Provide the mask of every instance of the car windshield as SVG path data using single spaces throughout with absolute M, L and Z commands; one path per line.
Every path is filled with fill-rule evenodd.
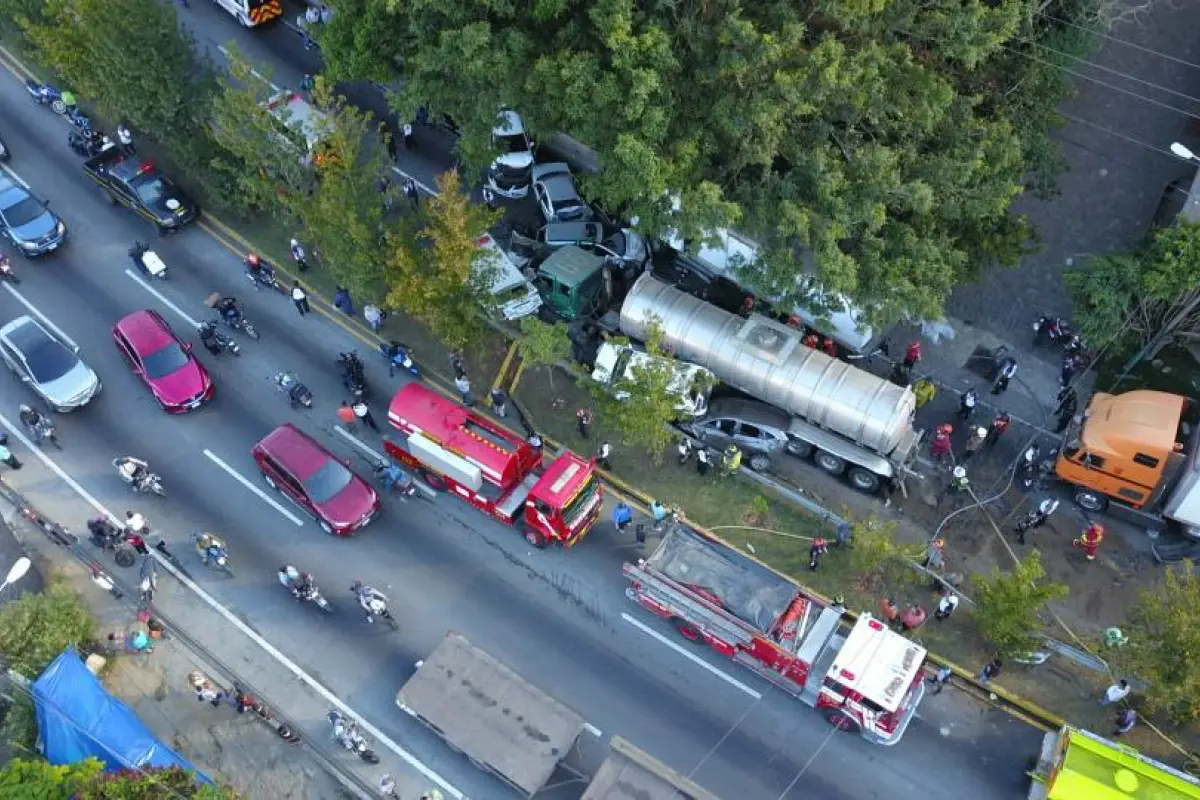
M 169 190 L 169 186 L 161 177 L 152 175 L 133 182 L 133 187 L 139 199 L 144 205 L 152 206 L 161 202 Z
M 304 482 L 305 489 L 313 503 L 319 505 L 327 502 L 343 491 L 351 482 L 353 475 L 346 467 L 333 458 L 329 458 L 321 468 Z
M 188 355 L 178 342 L 173 342 L 144 357 L 143 362 L 147 377 L 154 379 L 160 378 L 173 373 L 184 367 L 190 360 Z
M 515 134 L 517 135 L 499 136 L 495 138 L 497 150 L 503 154 L 528 152 L 529 148 L 528 141 L 523 134 Z
M 78 358 L 73 352 L 59 342 L 49 338 L 40 338 L 36 341 L 28 343 L 24 355 L 33 379 L 40 384 L 45 384 L 56 380 L 64 376 L 78 364 Z
M 28 196 L 14 204 L 3 209 L 2 213 L 8 224 L 13 227 L 19 227 L 27 224 L 39 218 L 45 213 L 45 208 L 36 200 Z

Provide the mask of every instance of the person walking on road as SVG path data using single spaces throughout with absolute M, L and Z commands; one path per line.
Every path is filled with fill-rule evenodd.
M 982 427 L 977 427 L 972 429 L 969 438 L 965 444 L 963 453 L 960 459 L 963 463 L 967 461 L 981 450 L 986 441 L 988 430 Z
M 890 596 L 885 596 L 881 601 L 881 611 L 884 621 L 892 628 L 898 627 L 899 623 L 900 610 L 896 604 L 894 598 Z
M 415 146 L 413 125 L 408 122 L 404 122 L 402 129 L 403 139 L 405 148 L 407 151 L 411 151 L 415 149 Z
M 351 408 L 356 418 L 366 424 L 372 431 L 379 432 L 379 429 L 365 401 L 358 399 Z
M 697 470 L 700 476 L 707 476 L 711 467 L 710 458 L 706 447 L 701 447 L 697 449 Z
M 452 374 L 457 378 L 465 374 L 464 358 L 461 351 L 451 351 L 449 358 L 449 363 L 451 367 Z
M 503 389 L 498 387 L 491 390 L 490 396 L 493 410 L 497 416 L 503 418 L 507 417 L 507 396 Z
M 348 316 L 352 317 L 355 313 L 355 309 L 349 289 L 339 285 L 336 289 L 333 302 L 334 306 Z
M 960 396 L 959 417 L 965 421 L 969 420 L 974 413 L 978 402 L 978 397 L 975 389 L 971 388 Z
M 353 431 L 356 427 L 356 422 L 357 418 L 354 411 L 345 400 L 341 404 L 337 411 L 337 415 L 339 420 L 348 431 Z
M 1117 716 L 1116 723 L 1116 727 L 1112 735 L 1114 738 L 1119 737 L 1129 732 L 1136 726 L 1138 719 L 1137 713 L 1132 709 L 1125 709 Z
M 475 403 L 473 396 L 469 379 L 463 373 L 456 376 L 455 383 L 456 388 L 460 394 L 461 398 L 463 404 L 469 407 L 473 407 Z
M 942 538 L 936 538 L 929 542 L 927 546 L 922 566 L 931 571 L 939 571 L 943 569 L 945 565 L 944 558 L 944 549 L 945 543 Z
M 828 545 L 826 541 L 823 537 L 818 536 L 812 542 L 809 553 L 810 557 L 809 564 L 809 570 L 813 572 L 818 570 L 822 558 L 828 551 Z
M 932 686 L 932 694 L 940 694 L 943 689 L 950 681 L 953 675 L 952 670 L 947 666 L 943 666 L 933 675 L 926 679 Z
M 1078 397 L 1073 387 L 1067 387 L 1058 394 L 1058 405 L 1056 411 L 1057 418 L 1056 433 L 1060 433 L 1066 429 L 1074 417 L 1077 410 L 1078 402 Z
M 992 447 L 1009 428 L 1011 425 L 1011 418 L 1008 413 L 1002 412 L 993 419 L 988 428 L 984 444 L 984 447 L 988 448 Z
M 133 136 L 129 128 L 126 123 L 122 122 L 117 126 L 116 135 L 119 143 L 126 155 L 133 155 L 136 153 L 133 142 Z
M 952 461 L 952 445 L 951 434 L 953 430 L 952 426 L 948 424 L 942 424 L 935 430 L 934 437 L 931 443 L 930 453 L 935 462 L 942 463 Z
M 1108 687 L 1100 701 L 1101 706 L 1111 706 L 1125 699 L 1132 691 L 1126 679 L 1121 679 Z
M 957 608 L 960 601 L 958 595 L 952 591 L 948 591 L 940 598 L 935 614 L 935 619 L 939 621 L 949 618 Z
M 413 209 L 419 210 L 420 193 L 416 182 L 411 178 L 406 180 L 404 187 L 404 194 L 409 199 Z
M 380 777 L 378 784 L 380 796 L 389 800 L 400 800 L 399 796 L 396 792 L 396 783 L 390 774 L 385 774 Z
M 593 419 L 593 414 L 591 410 L 587 408 L 582 407 L 577 410 L 576 414 L 577 428 L 583 439 L 589 439 L 589 432 Z
M 0 438 L 0 463 L 4 463 L 14 470 L 22 468 L 22 464 L 11 451 L 7 444 L 7 434 L 3 434 Z
M 1016 529 L 1018 543 L 1022 545 L 1026 544 L 1026 535 L 1041 527 L 1055 511 L 1059 504 L 1058 499 L 1046 498 L 1039 504 L 1038 508 L 1025 515 L 1016 525 Z
M 295 279 L 291 292 L 291 298 L 299 313 L 303 317 L 311 310 L 309 304 L 306 293 L 301 286 L 299 281 Z
M 742 451 L 735 444 L 730 443 L 724 452 L 722 462 L 722 474 L 727 477 L 736 474 L 740 468 L 742 457 Z
M 933 400 L 937 393 L 937 388 L 935 383 L 927 377 L 922 377 L 915 382 L 912 387 L 915 399 L 915 405 L 918 410 Z
M 613 516 L 614 524 L 618 532 L 624 532 L 632 522 L 633 516 L 631 507 L 625 502 L 621 500 L 614 509 Z
M 1073 353 L 1066 353 L 1063 358 L 1060 379 L 1062 386 L 1067 387 L 1071 382 L 1080 365 L 1079 359 Z
M 919 340 L 914 340 L 907 346 L 903 363 L 904 368 L 910 371 L 921 359 L 921 346 Z
M 380 307 L 372 303 L 366 303 L 363 308 L 364 317 L 373 331 L 378 332 L 381 330 L 386 314 Z
M 1085 553 L 1086 560 L 1090 561 L 1094 561 L 1098 550 L 1099 544 L 1103 541 L 1105 533 L 1104 527 L 1099 523 L 1095 522 L 1091 522 L 1080 537 L 1075 539 L 1072 543 L 1074 547 L 1082 548 Z
M 991 390 L 991 395 L 999 395 L 1006 391 L 1012 378 L 1015 377 L 1017 370 L 1017 363 L 1014 358 L 1010 357 L 1005 359 L 1003 363 Z
M 604 469 L 610 471 L 612 470 L 611 460 L 612 448 L 611 444 L 607 441 L 603 441 L 600 446 L 597 455 L 597 463 Z

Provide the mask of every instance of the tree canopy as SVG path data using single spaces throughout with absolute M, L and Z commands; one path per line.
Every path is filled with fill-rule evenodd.
M 1118 352 L 1134 350 L 1155 342 L 1155 349 L 1200 338 L 1200 225 L 1183 223 L 1155 231 L 1142 247 L 1130 253 L 1107 254 L 1090 258 L 1079 267 L 1063 273 L 1075 303 L 1075 315 L 1084 337 L 1097 346 L 1112 345 Z
M 604 168 L 582 181 L 588 197 L 639 221 L 639 228 L 653 235 L 673 230 L 693 242 L 720 225 L 735 225 L 765 247 L 750 285 L 797 294 L 797 276 L 814 268 L 823 290 L 849 295 L 881 322 L 903 313 L 938 317 L 949 290 L 991 262 L 1011 263 L 1026 250 L 1031 231 L 1009 205 L 1027 181 L 1044 188 L 1056 164 L 1047 131 L 1057 120 L 1053 107 L 1066 91 L 1054 61 L 1074 47 L 1043 11 L 1070 19 L 1091 0 L 977 0 L 933 5 L 915 0 L 768 0 L 750 4 L 729 0 L 692 3 L 556 0 L 529 5 L 473 0 L 447 4 L 428 0 L 337 0 L 350 14 L 338 14 L 322 46 L 328 65 L 339 78 L 372 78 L 402 67 L 404 84 L 394 104 L 409 119 L 420 105 L 451 116 L 465 131 L 458 147 L 468 165 L 482 167 L 488 157 L 488 138 L 498 108 L 512 106 L 542 140 L 563 131 L 598 152 Z M 370 25 L 345 32 L 363 18 Z
M 1039 642 L 1038 635 L 1044 628 L 1038 616 L 1045 605 L 1066 595 L 1069 591 L 1065 585 L 1048 582 L 1041 561 L 1041 553 L 1035 550 L 1017 564 L 1011 572 L 993 571 L 990 577 L 976 575 L 971 578 L 976 590 L 973 618 L 985 636 L 1004 657 L 1018 656 L 1037 649 Z
M 135 771 L 104 772 L 102 763 L 94 758 L 66 765 L 54 765 L 42 760 L 13 759 L 0 772 L 0 796 L 48 800 L 158 800 L 163 797 L 190 798 L 197 800 L 240 800 L 241 795 L 227 788 L 199 785 L 193 775 L 178 768 Z
M 1169 566 L 1164 572 L 1161 586 L 1141 591 L 1138 601 L 1130 610 L 1125 627 L 1129 643 L 1106 653 L 1118 668 L 1147 682 L 1146 705 L 1151 712 L 1165 712 L 1177 723 L 1190 722 L 1200 717 L 1200 661 L 1195 657 L 1200 651 L 1200 627 L 1195 624 L 1194 612 L 1200 599 L 1200 578 L 1192 561 Z

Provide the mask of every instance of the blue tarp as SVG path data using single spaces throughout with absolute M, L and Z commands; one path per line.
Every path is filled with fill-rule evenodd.
M 52 764 L 63 765 L 94 757 L 104 763 L 107 771 L 148 767 L 167 768 L 176 766 L 195 773 L 198 779 L 206 783 L 213 783 L 210 778 L 197 770 L 193 765 L 156 739 L 131 708 L 110 694 L 73 649 L 69 648 L 57 658 L 32 685 L 40 734 L 46 759 Z

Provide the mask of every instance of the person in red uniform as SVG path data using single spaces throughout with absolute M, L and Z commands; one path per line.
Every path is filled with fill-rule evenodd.
M 836 343 L 831 337 L 825 337 L 822 343 L 822 349 L 824 353 L 833 358 L 838 358 L 838 348 Z
M 1085 553 L 1086 559 L 1090 561 L 1095 559 L 1099 545 L 1103 541 L 1105 533 L 1104 527 L 1100 524 L 1096 522 L 1091 522 L 1081 536 L 1073 541 L 1073 546 L 1082 548 Z
M 811 332 L 803 338 L 802 343 L 806 346 L 812 349 L 818 349 L 820 343 L 818 334 Z
M 903 363 L 906 369 L 911 370 L 921 358 L 921 346 L 919 341 L 914 340 L 907 347 Z
M 952 450 L 951 434 L 953 429 L 951 425 L 947 424 L 942 424 L 936 430 L 931 445 L 931 456 L 937 461 L 945 460 L 951 456 Z

